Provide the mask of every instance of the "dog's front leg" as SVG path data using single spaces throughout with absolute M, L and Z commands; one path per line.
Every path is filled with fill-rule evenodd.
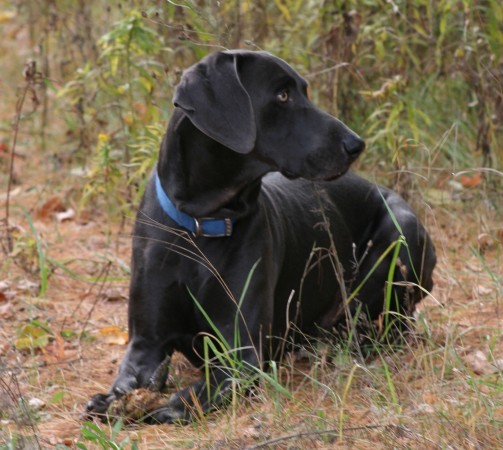
M 108 394 L 96 394 L 88 403 L 86 409 L 89 414 L 105 414 L 111 402 L 121 397 L 132 390 L 143 387 L 150 387 L 152 377 L 164 359 L 171 354 L 178 342 L 192 339 L 186 336 L 190 328 L 183 318 L 190 315 L 183 310 L 187 308 L 187 294 L 185 290 L 181 290 L 173 280 L 165 262 L 156 255 L 153 250 L 142 254 L 133 256 L 134 263 L 132 273 L 129 306 L 129 334 L 130 340 L 126 354 L 121 364 L 118 375 Z M 156 380 L 156 385 L 162 384 L 163 380 Z M 167 371 L 163 377 L 167 378 Z
M 198 323 L 198 332 L 187 346 L 178 348 L 197 366 L 201 367 L 201 379 L 173 394 L 163 407 L 150 413 L 154 421 L 166 423 L 190 421 L 229 403 L 237 391 L 245 391 L 254 384 L 260 372 L 262 357 L 262 346 L 266 338 L 270 333 L 273 309 L 273 288 L 265 268 L 259 267 L 254 274 L 246 293 L 241 295 L 249 269 L 227 273 L 229 291 L 241 294 L 236 299 L 231 299 L 213 279 L 204 284 L 199 291 L 194 293 L 193 301 L 197 303 L 194 321 Z

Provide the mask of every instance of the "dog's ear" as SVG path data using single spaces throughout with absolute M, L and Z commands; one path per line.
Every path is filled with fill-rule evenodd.
M 173 101 L 175 105 L 183 109 L 194 125 L 201 131 L 216 141 L 237 152 L 245 154 L 251 152 L 254 148 L 256 136 L 256 128 L 253 108 L 249 95 L 241 83 L 237 66 L 239 54 L 227 52 L 219 52 L 210 55 L 184 71 L 180 84 L 176 88 Z

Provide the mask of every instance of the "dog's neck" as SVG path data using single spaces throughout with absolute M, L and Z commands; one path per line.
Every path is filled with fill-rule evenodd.
M 163 188 L 177 209 L 195 217 L 236 218 L 243 217 L 251 211 L 260 190 L 262 176 L 270 170 L 264 163 L 257 161 L 250 155 L 239 154 L 221 145 L 204 134 L 195 127 L 182 111 L 176 108 L 168 126 L 168 130 L 161 146 L 158 164 L 158 172 Z

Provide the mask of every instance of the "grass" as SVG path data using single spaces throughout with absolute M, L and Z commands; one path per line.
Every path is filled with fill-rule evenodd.
M 501 7 L 494 1 L 474 5 L 448 0 L 433 2 L 419 0 L 410 8 L 400 2 L 318 4 L 287 0 L 271 2 L 224 1 L 218 9 L 213 2 L 181 2 L 177 9 L 172 2 L 122 2 L 122 8 L 91 2 L 51 1 L 49 6 L 12 0 L 0 2 L 1 55 L 6 62 L 1 87 L 6 87 L 0 109 L 0 202 L 10 185 L 10 223 L 16 230 L 20 253 L 2 252 L 0 271 L 0 449 L 20 447 L 47 448 L 250 448 L 498 448 L 503 446 L 503 334 L 501 276 L 503 245 L 501 222 L 501 125 L 498 106 L 502 88 L 496 65 L 501 58 Z M 127 327 L 126 308 L 130 219 L 144 185 L 171 109 L 172 91 L 182 69 L 219 45 L 261 47 L 282 56 L 309 79 L 313 102 L 341 117 L 364 136 L 369 147 L 357 169 L 407 195 L 425 221 L 435 243 L 439 260 L 433 293 L 420 305 L 415 332 L 398 350 L 376 342 L 376 357 L 364 362 L 351 353 L 350 345 L 318 343 L 272 367 L 267 373 L 255 373 L 260 381 L 250 396 L 234 390 L 232 405 L 185 427 L 84 424 L 80 415 L 90 394 L 108 389 L 124 351 L 123 333 Z M 53 195 L 79 212 L 75 218 L 61 223 L 37 213 Z M 179 354 L 172 361 L 172 386 L 182 386 L 199 376 Z M 19 330 L 28 330 L 37 345 L 16 348 Z M 26 59 L 35 59 L 37 71 L 26 79 L 21 75 Z M 207 346 L 222 352 L 222 363 L 228 364 L 228 351 L 209 339 Z M 17 85 L 27 95 L 20 106 Z M 3 244 L 8 230 L 0 229 Z

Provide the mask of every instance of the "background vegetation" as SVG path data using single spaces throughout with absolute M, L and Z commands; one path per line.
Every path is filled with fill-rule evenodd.
M 71 397 L 72 386 L 59 380 L 55 394 L 49 388 L 55 373 L 41 378 L 41 360 L 71 344 L 86 372 L 103 363 L 92 352 L 90 329 L 105 331 L 95 310 L 115 311 L 109 286 L 125 293 L 128 271 L 128 242 L 117 237 L 129 233 L 130 221 L 153 163 L 172 108 L 172 94 L 183 70 L 211 51 L 226 48 L 264 49 L 282 57 L 309 80 L 312 102 L 345 121 L 367 141 L 367 149 L 356 170 L 397 189 L 414 204 L 434 233 L 440 260 L 432 311 L 423 315 L 421 331 L 426 338 L 404 354 L 384 354 L 375 365 L 366 366 L 347 355 L 329 367 L 318 353 L 309 369 L 290 367 L 285 385 L 298 401 L 264 390 L 257 402 L 218 416 L 216 429 L 207 421 L 181 431 L 166 430 L 182 443 L 229 447 L 290 445 L 289 441 L 269 442 L 275 437 L 299 431 L 293 416 L 300 414 L 307 423 L 295 438 L 308 440 L 310 446 L 367 446 L 489 448 L 502 443 L 501 293 L 503 113 L 503 7 L 499 0 L 326 0 L 118 1 L 54 0 L 38 1 L 2 0 L 0 4 L 1 57 L 0 92 L 0 200 L 3 204 L 0 275 L 0 316 L 5 320 L 0 357 L 1 391 L 6 442 L 13 448 L 20 435 L 8 423 L 36 424 L 41 418 L 17 398 L 42 391 L 63 423 L 70 416 L 75 420 L 88 394 L 107 387 L 111 374 L 99 388 L 84 382 L 81 394 Z M 80 444 L 116 442 L 119 430 L 97 431 L 84 426 Z M 70 299 L 57 276 L 87 292 L 79 301 Z M 61 430 L 50 435 L 57 445 L 73 445 L 78 437 L 66 443 Z M 63 318 L 48 305 L 57 301 L 71 311 Z M 66 241 L 80 237 L 88 240 L 72 253 Z M 457 328 L 467 315 L 487 322 Z M 68 239 L 68 220 L 81 227 Z M 121 355 L 120 333 L 110 331 Z M 152 442 L 167 442 L 162 428 Z M 475 370 L 470 362 L 478 350 L 480 365 Z M 231 440 L 217 433 L 223 422 Z M 125 327 L 123 319 L 111 325 Z

